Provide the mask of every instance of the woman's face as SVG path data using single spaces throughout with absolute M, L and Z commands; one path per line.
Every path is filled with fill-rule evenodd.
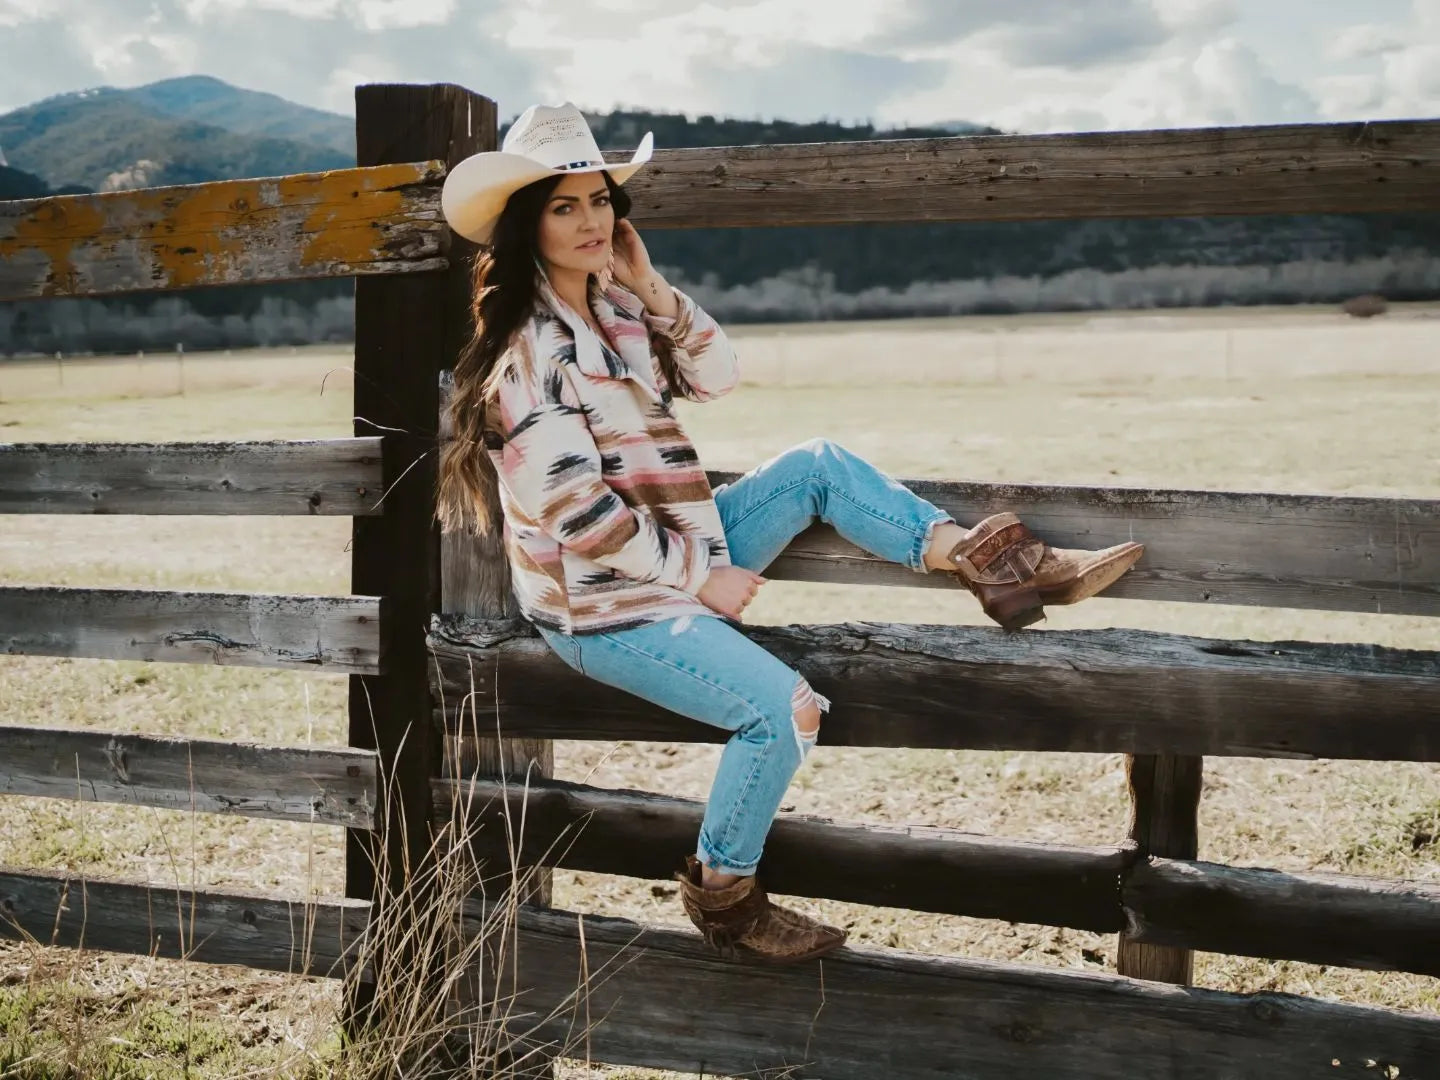
M 599 172 L 566 175 L 555 188 L 541 213 L 538 230 L 538 245 L 540 254 L 547 267 L 590 273 L 602 271 L 609 260 L 615 217 L 604 175 Z

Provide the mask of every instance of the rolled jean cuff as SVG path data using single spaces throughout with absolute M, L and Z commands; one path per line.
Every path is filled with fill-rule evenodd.
M 759 861 L 746 865 L 737 865 L 719 856 L 710 850 L 702 835 L 697 844 L 696 858 L 705 866 L 716 872 L 744 876 L 755 876 Z
M 954 523 L 955 519 L 950 515 L 942 511 L 937 511 L 935 516 L 926 521 L 923 528 L 917 535 L 908 562 L 911 569 L 920 573 L 928 573 L 924 560 L 924 555 L 929 546 L 935 527 L 940 524 L 947 523 Z

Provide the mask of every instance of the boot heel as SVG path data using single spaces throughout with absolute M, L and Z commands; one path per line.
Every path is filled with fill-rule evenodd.
M 985 614 L 996 622 L 1006 631 L 1017 631 L 1044 618 L 1044 608 L 1038 591 L 1031 589 L 1016 589 L 1007 592 L 981 607 Z

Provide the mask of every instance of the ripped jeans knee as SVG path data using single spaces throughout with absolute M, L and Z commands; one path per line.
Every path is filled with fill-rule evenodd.
M 798 677 L 791 699 L 792 727 L 802 763 L 818 738 L 822 714 L 828 712 L 831 706 L 829 700 L 814 691 L 804 677 Z

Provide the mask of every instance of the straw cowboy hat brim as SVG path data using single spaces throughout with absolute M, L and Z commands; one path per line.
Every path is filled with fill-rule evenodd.
M 569 103 L 560 107 L 533 106 L 516 119 L 501 150 L 479 153 L 464 159 L 447 174 L 442 190 L 442 212 L 451 229 L 467 239 L 487 244 L 509 197 L 526 185 L 551 176 L 608 171 L 616 183 L 623 184 L 653 156 L 653 134 L 647 132 L 628 163 L 606 164 L 580 110 Z

